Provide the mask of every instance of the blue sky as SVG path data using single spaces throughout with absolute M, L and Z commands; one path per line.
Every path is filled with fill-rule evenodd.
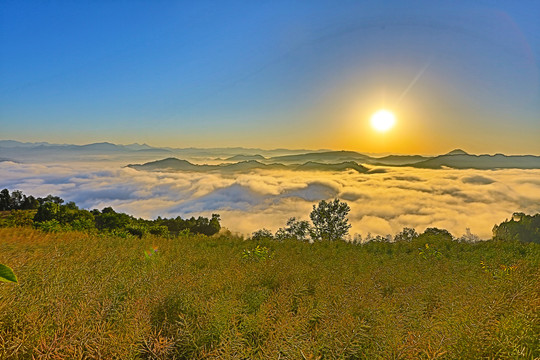
M 0 19 L 0 139 L 70 143 L 109 141 L 117 143 L 145 142 L 155 146 L 196 147 L 228 146 L 348 149 L 367 152 L 438 153 L 461 147 L 473 152 L 540 153 L 540 3 L 532 1 L 383 1 L 262 1 L 258 2 L 106 1 L 3 1 Z M 380 108 L 388 108 L 397 115 L 397 126 L 386 134 L 378 134 L 368 127 L 370 115 Z

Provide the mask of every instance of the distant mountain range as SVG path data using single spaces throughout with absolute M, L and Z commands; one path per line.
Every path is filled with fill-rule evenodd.
M 278 163 L 265 164 L 255 160 L 251 160 L 234 163 L 227 163 L 216 165 L 200 165 L 194 164 L 188 161 L 175 158 L 168 158 L 162 160 L 154 161 L 143 164 L 130 164 L 126 166 L 137 170 L 150 171 L 178 171 L 201 172 L 212 172 L 216 171 L 223 172 L 245 172 L 259 169 L 268 170 L 282 170 L 305 171 L 337 171 L 354 170 L 363 173 L 368 172 L 368 168 L 354 162 L 345 162 L 333 164 L 318 163 L 314 162 L 309 162 L 299 165 L 286 165 Z
M 274 149 L 268 150 L 236 147 L 230 148 L 184 148 L 154 147 L 144 144 L 137 144 L 121 145 L 105 142 L 82 145 L 64 144 L 53 144 L 45 142 L 28 143 L 11 140 L 0 140 L 0 158 L 20 162 L 51 161 L 103 161 L 122 160 L 126 161 L 141 160 L 152 160 L 159 156 L 174 156 L 192 159 L 218 159 L 224 157 L 239 157 L 228 161 L 262 160 L 268 157 L 303 153 L 310 152 L 310 150 L 300 149 L 296 150 L 282 149 Z
M 418 155 L 390 155 L 382 157 L 375 157 L 352 151 L 304 150 L 275 149 L 269 150 L 236 147 L 232 148 L 158 148 L 143 144 L 119 145 L 107 142 L 95 143 L 84 145 L 37 143 L 25 143 L 12 140 L 0 140 L 0 161 L 29 162 L 66 161 L 120 161 L 124 162 L 141 161 L 140 165 L 134 164 L 129 166 L 135 168 L 144 166 L 145 170 L 165 169 L 172 164 L 176 171 L 247 171 L 251 169 L 289 169 L 304 170 L 311 169 L 325 171 L 331 169 L 338 172 L 342 169 L 352 169 L 362 172 L 367 171 L 363 165 L 384 166 L 404 166 L 420 168 L 437 169 L 445 167 L 459 169 L 502 169 L 507 168 L 530 169 L 540 169 L 540 156 L 528 155 L 474 155 L 458 149 L 442 155 L 430 157 Z M 218 165 L 196 165 L 209 162 L 215 163 L 222 162 Z M 158 156 L 166 159 L 155 161 Z
M 527 155 L 517 156 L 509 156 L 501 154 L 491 155 L 450 154 L 446 154 L 422 161 L 409 165 L 418 168 L 422 168 L 439 169 L 445 167 L 460 169 L 502 169 L 506 168 L 529 169 L 540 169 L 540 157 L 538 156 Z
M 258 154 L 254 155 L 246 155 L 240 154 L 224 159 L 227 161 L 248 161 L 252 160 L 259 161 L 264 161 L 268 159 L 263 156 Z

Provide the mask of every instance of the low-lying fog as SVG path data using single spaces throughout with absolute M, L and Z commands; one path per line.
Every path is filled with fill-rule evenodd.
M 91 163 L 49 164 L 23 164 L 6 161 L 0 163 L 2 186 L 36 196 L 57 195 L 68 201 L 75 201 L 79 207 L 89 209 L 111 206 L 116 210 L 144 218 L 209 215 L 218 212 L 222 219 L 222 225 L 234 232 L 247 234 L 264 227 L 274 231 L 285 225 L 288 218 L 293 216 L 308 220 L 312 205 L 323 199 L 341 198 L 351 206 L 349 218 L 352 225 L 351 234 L 358 233 L 364 237 L 369 233 L 376 235 L 395 234 L 404 227 L 414 227 L 419 233 L 427 227 L 445 228 L 455 236 L 463 235 L 468 227 L 473 234 L 486 239 L 491 237 L 491 227 L 510 217 L 513 212 L 540 213 L 540 170 L 429 170 L 393 167 L 380 167 L 381 172 L 362 174 L 354 171 L 340 172 L 303 172 L 283 171 L 277 172 L 261 171 L 240 174 L 144 172 L 122 167 L 116 164 Z

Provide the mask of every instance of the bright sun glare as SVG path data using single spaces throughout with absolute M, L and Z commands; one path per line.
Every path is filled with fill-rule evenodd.
M 387 110 L 382 109 L 373 114 L 371 118 L 371 124 L 374 129 L 380 132 L 385 132 L 389 130 L 394 126 L 395 122 L 395 117 L 393 113 Z

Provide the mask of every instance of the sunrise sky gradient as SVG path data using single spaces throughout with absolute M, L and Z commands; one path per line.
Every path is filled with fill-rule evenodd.
M 474 153 L 540 154 L 540 3 L 531 1 L 380 1 L 344 1 L 184 2 L 180 1 L 128 2 L 3 1 L 0 13 L 0 122 L 2 139 L 80 144 L 103 141 L 122 143 L 144 142 L 154 146 L 187 147 L 235 146 L 273 148 L 345 149 L 372 153 L 443 153 L 458 147 Z M 386 133 L 377 133 L 369 126 L 370 115 L 384 107 L 397 114 L 396 126 Z

